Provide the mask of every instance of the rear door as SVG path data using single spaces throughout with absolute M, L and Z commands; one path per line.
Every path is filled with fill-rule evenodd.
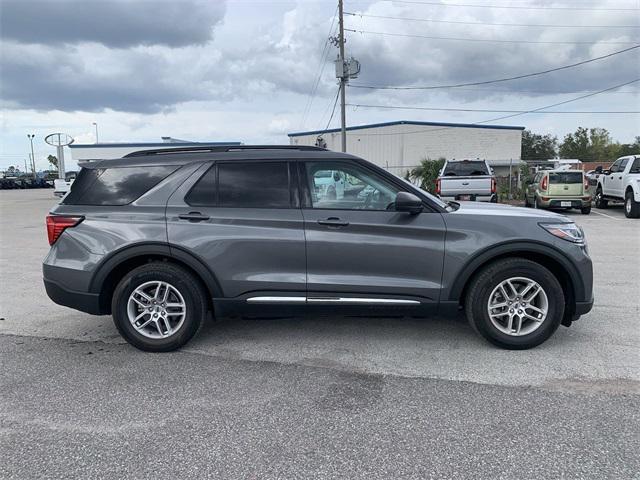
M 309 303 L 360 303 L 378 305 L 389 305 L 415 302 L 435 306 L 440 293 L 444 250 L 445 226 L 440 213 L 428 211 L 415 215 L 395 211 L 393 205 L 397 192 L 403 189 L 400 183 L 389 179 L 363 164 L 352 160 L 301 162 L 301 175 L 305 188 L 303 211 L 307 244 L 307 284 Z M 338 172 L 345 181 L 345 189 L 340 197 L 327 192 L 322 185 L 327 172 Z
M 233 160 L 207 165 L 199 171 L 202 175 L 186 194 L 181 188 L 172 196 L 167 207 L 167 221 L 168 239 L 172 248 L 181 248 L 194 255 L 209 267 L 227 298 L 245 298 L 294 292 L 304 298 L 306 275 L 305 246 L 303 220 L 297 193 L 297 179 L 288 161 L 255 161 Z

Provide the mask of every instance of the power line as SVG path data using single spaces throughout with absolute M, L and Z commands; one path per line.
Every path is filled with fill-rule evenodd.
M 320 58 L 320 62 L 318 66 L 319 70 L 320 70 L 315 80 L 307 100 L 303 114 L 301 125 L 301 129 L 303 128 L 313 104 L 313 101 L 320 81 L 326 65 L 326 60 L 329 50 L 329 43 L 336 17 L 338 7 L 336 6 L 327 37 L 324 44 Z
M 421 38 L 433 40 L 459 41 L 472 42 L 497 43 L 522 44 L 544 44 L 585 45 L 603 44 L 610 45 L 632 45 L 637 42 L 620 42 L 582 41 L 543 41 L 521 40 L 486 39 L 474 38 L 452 37 L 431 36 L 425 35 L 401 33 L 389 32 L 382 32 L 365 30 L 345 29 L 345 31 L 349 31 L 355 33 L 408 38 Z
M 335 113 L 336 108 L 339 96 L 340 96 L 341 88 L 339 85 L 338 89 L 333 105 L 332 111 L 329 119 L 325 128 L 324 127 L 324 132 L 326 132 L 327 131 Z
M 533 112 L 526 110 L 505 110 L 483 109 L 470 109 L 460 108 L 438 107 L 421 107 L 405 106 L 385 105 L 355 104 L 349 103 L 346 105 L 358 108 L 369 108 L 392 109 L 417 110 L 436 111 L 474 112 L 495 113 L 538 113 L 569 114 L 638 114 L 640 111 L 553 111 Z
M 410 4 L 414 4 L 433 5 L 443 7 L 464 7 L 479 8 L 502 9 L 542 10 L 566 10 L 589 11 L 639 11 L 639 8 L 627 7 L 626 8 L 620 7 L 601 8 L 585 7 L 567 7 L 545 6 L 530 6 L 508 5 L 491 5 L 455 3 L 445 3 L 433 1 L 403 0 L 382 0 L 388 2 Z
M 472 123 L 471 125 L 478 125 L 502 120 L 526 114 L 535 113 L 547 109 L 552 108 L 569 103 L 608 92 L 640 81 L 640 78 L 594 92 L 590 93 L 561 102 L 559 102 L 534 109 L 480 121 Z M 424 129 L 405 132 L 400 132 L 403 134 L 430 133 L 438 131 L 450 129 L 456 127 L 442 127 L 444 128 L 432 129 Z M 359 136 L 397 135 L 396 131 L 392 133 L 379 132 L 381 133 L 358 133 Z
M 635 46 L 590 59 L 567 65 L 537 72 L 509 77 L 491 80 L 447 85 L 423 86 L 386 86 L 364 85 L 350 85 L 351 88 L 380 89 L 401 90 L 426 90 L 435 89 L 454 88 L 483 85 L 509 81 L 537 76 L 575 67 L 618 55 L 635 49 L 640 48 L 640 44 Z
M 635 28 L 640 28 L 640 25 L 593 25 L 541 24 L 502 23 L 484 22 L 455 21 L 434 19 L 401 17 L 380 15 L 365 14 L 349 12 L 344 12 L 345 15 L 360 17 L 397 20 L 435 23 L 473 25 L 508 26 L 509 27 L 533 27 L 556 28 Z

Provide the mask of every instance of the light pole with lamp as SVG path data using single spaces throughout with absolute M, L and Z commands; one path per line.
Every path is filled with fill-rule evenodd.
M 32 170 L 35 179 L 36 170 L 35 159 L 33 144 L 33 138 L 35 138 L 35 134 L 27 134 L 28 137 L 30 141 L 31 149 Z

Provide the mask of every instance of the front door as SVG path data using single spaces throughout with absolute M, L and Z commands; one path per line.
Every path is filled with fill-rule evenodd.
M 202 175 L 193 187 L 186 185 L 174 193 L 167 206 L 167 225 L 168 239 L 172 248 L 181 248 L 197 257 L 207 265 L 219 283 L 225 297 L 245 300 L 271 297 L 280 298 L 284 295 L 300 296 L 304 302 L 306 275 L 305 245 L 302 213 L 298 205 L 297 178 L 291 176 L 288 161 L 255 161 L 235 160 L 223 162 L 201 169 Z
M 341 160 L 340 161 L 304 162 L 302 177 L 308 188 L 303 211 L 307 248 L 307 285 L 309 302 L 332 302 L 386 304 L 397 302 L 436 304 L 440 293 L 444 253 L 445 227 L 441 213 L 428 211 L 415 215 L 394 210 L 394 198 L 403 187 L 357 161 Z M 337 174 L 346 181 L 341 193 L 325 187 L 327 177 Z

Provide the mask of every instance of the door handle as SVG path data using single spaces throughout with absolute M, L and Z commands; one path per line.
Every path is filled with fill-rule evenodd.
M 208 220 L 210 217 L 206 215 L 204 215 L 199 212 L 188 212 L 190 213 L 183 214 L 179 214 L 178 216 L 179 218 L 184 220 L 188 220 L 192 222 L 196 222 Z
M 317 221 L 318 224 L 333 227 L 339 227 L 348 226 L 349 222 L 348 221 L 344 221 L 339 218 L 335 217 L 330 217 L 326 219 L 321 219 Z

